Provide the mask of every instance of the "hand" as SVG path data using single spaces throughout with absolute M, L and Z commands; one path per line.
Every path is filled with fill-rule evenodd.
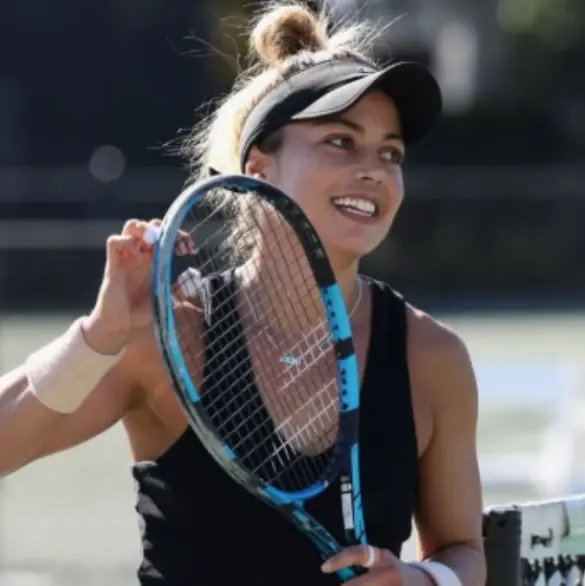
M 368 567 L 367 573 L 345 583 L 354 586 L 435 586 L 431 578 L 422 570 L 403 562 L 388 550 L 365 545 L 350 547 L 331 557 L 320 567 L 324 573 L 332 573 L 342 568 L 356 566 Z
M 109 236 L 106 245 L 106 264 L 103 278 L 94 309 L 82 325 L 88 344 L 97 351 L 106 354 L 116 354 L 143 328 L 151 324 L 152 318 L 150 295 L 151 255 L 152 247 L 146 244 L 143 239 L 144 233 L 149 229 L 158 227 L 162 221 L 155 219 L 149 222 L 136 220 L 130 220 L 125 223 L 121 234 Z M 176 254 L 188 254 L 194 252 L 194 246 L 189 235 L 182 232 L 177 240 Z

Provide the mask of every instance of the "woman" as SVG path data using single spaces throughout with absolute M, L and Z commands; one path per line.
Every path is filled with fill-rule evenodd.
M 296 199 L 322 238 L 351 315 L 362 386 L 361 462 L 365 519 L 372 547 L 350 547 L 323 564 L 312 546 L 289 523 L 231 481 L 202 448 L 187 425 L 162 368 L 152 333 L 147 288 L 150 259 L 138 242 L 150 223 L 132 220 L 107 241 L 105 274 L 94 309 L 54 342 L 31 355 L 22 366 L 2 377 L 0 390 L 0 470 L 4 475 L 35 460 L 84 442 L 121 420 L 125 426 L 134 460 L 144 557 L 138 573 L 142 585 L 230 584 L 245 579 L 259 585 L 337 584 L 333 572 L 342 566 L 365 565 L 370 571 L 355 581 L 356 586 L 387 586 L 396 585 L 481 586 L 485 579 L 481 531 L 482 507 L 475 444 L 477 392 L 466 346 L 452 331 L 407 303 L 388 286 L 358 275 L 358 261 L 384 239 L 403 200 L 402 167 L 406 146 L 428 134 L 440 111 L 440 95 L 432 76 L 422 68 L 406 64 L 380 70 L 363 55 L 366 27 L 342 29 L 329 39 L 324 21 L 299 5 L 274 7 L 259 18 L 250 41 L 259 63 L 244 75 L 205 127 L 197 128 L 185 147 L 198 171 L 242 172 L 263 178 Z M 310 502 L 307 508 L 343 542 L 338 491 L 332 488 Z M 399 559 L 402 543 L 408 539 L 414 514 L 422 562 L 406 564 Z

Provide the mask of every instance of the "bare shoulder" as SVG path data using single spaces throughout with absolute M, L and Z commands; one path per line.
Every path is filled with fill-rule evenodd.
M 435 318 L 423 311 L 411 305 L 407 305 L 407 319 L 409 338 L 427 359 L 460 359 L 468 357 L 467 347 L 462 339 L 456 331 L 446 324 Z
M 464 341 L 457 332 L 446 324 L 415 307 L 408 305 L 407 310 L 409 366 L 411 370 L 411 375 L 424 389 L 424 393 L 430 393 L 434 404 L 459 400 L 466 396 L 468 400 L 475 401 L 477 391 L 470 354 Z

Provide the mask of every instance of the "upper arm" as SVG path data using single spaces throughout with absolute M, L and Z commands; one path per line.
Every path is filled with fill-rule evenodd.
M 77 411 L 63 417 L 54 431 L 30 460 L 31 461 L 68 449 L 89 440 L 105 431 L 119 421 L 132 409 L 138 405 L 140 398 L 140 390 L 135 375 L 135 348 L 129 347 L 119 362 L 108 371 Z
M 424 369 L 425 393 L 430 403 L 433 417 L 433 431 L 431 439 L 419 462 L 420 478 L 419 499 L 415 514 L 420 550 L 425 559 L 445 546 L 457 543 L 464 543 L 482 549 L 482 498 L 476 446 L 476 436 L 478 412 L 478 392 L 470 356 L 463 342 L 450 330 L 433 322 L 435 330 L 433 340 L 419 366 Z

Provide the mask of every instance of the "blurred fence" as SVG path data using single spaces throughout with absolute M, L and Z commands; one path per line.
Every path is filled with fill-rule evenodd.
M 486 308 L 566 307 L 568 303 L 585 306 L 585 273 L 582 269 L 582 226 L 585 215 L 585 171 L 582 165 L 452 166 L 407 166 L 405 170 L 406 199 L 389 237 L 363 263 L 364 271 L 390 282 L 410 298 L 451 312 L 481 303 Z M 177 169 L 131 168 L 109 182 L 98 179 L 89 168 L 0 168 L 0 263 L 3 267 L 3 307 L 12 309 L 58 307 L 91 302 L 103 264 L 103 241 L 107 235 L 121 227 L 124 218 L 161 217 L 184 183 L 186 175 Z M 43 283 L 43 296 L 22 279 L 23 267 L 35 270 L 27 273 L 36 283 Z M 73 262 L 77 268 L 74 279 L 69 271 Z

